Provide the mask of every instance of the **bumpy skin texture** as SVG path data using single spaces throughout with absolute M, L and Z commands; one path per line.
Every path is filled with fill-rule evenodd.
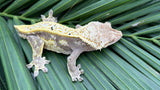
M 38 23 L 33 25 L 15 25 L 15 27 L 19 33 L 19 34 L 22 38 L 27 39 L 30 44 L 32 48 L 33 54 L 33 59 L 31 63 L 26 66 L 30 69 L 34 64 L 35 68 L 34 73 L 34 77 L 38 76 L 40 68 L 43 72 L 48 72 L 48 70 L 45 66 L 45 64 L 47 64 L 51 61 L 46 60 L 45 57 L 42 57 L 43 48 L 49 50 L 59 53 L 67 54 L 71 55 L 67 57 L 67 65 L 69 73 L 72 79 L 72 81 L 77 81 L 77 80 L 81 81 L 84 79 L 79 76 L 85 72 L 81 69 L 80 71 L 81 66 L 79 63 L 76 67 L 76 61 L 79 56 L 82 52 L 88 51 L 99 50 L 108 46 L 116 42 L 122 37 L 122 33 L 119 31 L 112 28 L 110 23 L 108 22 L 103 23 L 99 22 L 91 22 L 88 24 L 84 26 L 77 25 L 75 29 L 56 23 L 57 22 L 56 18 L 52 17 L 53 11 L 51 10 L 50 9 L 48 19 L 47 17 L 46 19 L 44 15 L 41 15 L 42 19 L 43 22 Z

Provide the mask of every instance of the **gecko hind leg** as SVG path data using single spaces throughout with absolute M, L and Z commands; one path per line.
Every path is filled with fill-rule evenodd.
M 57 22 L 57 17 L 53 17 L 53 11 L 51 9 L 49 12 L 49 16 L 47 18 L 43 15 L 41 15 L 41 18 L 43 22 L 49 21 L 52 22 Z
M 31 61 L 32 62 L 26 65 L 28 68 L 33 68 L 31 67 L 35 66 L 34 75 L 34 77 L 38 76 L 39 72 L 39 70 L 42 70 L 44 72 L 48 72 L 48 70 L 45 66 L 45 64 L 49 64 L 50 61 L 45 59 L 45 57 L 41 57 L 42 55 L 44 43 L 43 40 L 40 40 L 42 39 L 36 36 L 28 36 L 27 39 L 30 44 L 32 48 L 33 54 L 33 60 Z
M 77 81 L 78 78 L 78 81 L 82 81 L 83 79 L 83 78 L 79 76 L 84 73 L 84 71 L 82 68 L 80 71 L 81 66 L 79 63 L 76 67 L 76 61 L 78 57 L 81 53 L 81 50 L 73 50 L 73 51 L 69 57 L 67 59 L 67 65 L 69 73 L 72 79 L 72 81 Z

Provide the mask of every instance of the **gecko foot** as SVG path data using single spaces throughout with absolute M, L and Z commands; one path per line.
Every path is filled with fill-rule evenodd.
M 79 76 L 84 73 L 84 70 L 83 69 L 79 70 L 81 67 L 80 63 L 79 65 L 78 63 L 77 68 L 76 66 L 74 70 L 69 70 L 69 73 L 72 79 L 72 81 L 77 81 L 78 78 L 78 81 L 82 81 L 83 79 L 83 78 Z
M 26 65 L 28 68 L 32 68 L 34 64 L 35 68 L 34 73 L 34 77 L 38 76 L 40 68 L 43 72 L 48 72 L 48 70 L 45 66 L 45 64 L 49 64 L 50 62 L 50 61 L 45 59 L 45 57 L 36 57 L 38 58 L 34 58 L 34 59 L 31 63 Z

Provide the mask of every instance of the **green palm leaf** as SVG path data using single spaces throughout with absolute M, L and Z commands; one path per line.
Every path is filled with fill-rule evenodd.
M 160 24 L 160 15 L 159 11 L 160 7 L 160 0 L 38 0 L 25 0 L 1 0 L 0 3 L 0 69 L 0 90 L 10 89 L 19 90 L 23 89 L 36 90 L 34 89 L 43 90 L 53 90 L 66 89 L 70 90 L 75 89 L 91 89 L 89 90 L 98 89 L 107 89 L 111 90 L 118 89 L 135 89 L 133 90 L 139 89 L 156 90 L 160 89 Z M 57 16 L 59 20 L 58 21 L 68 26 L 73 27 L 77 24 L 83 25 L 89 22 L 94 20 L 103 22 L 110 21 L 113 27 L 123 32 L 123 36 L 120 41 L 106 48 L 99 51 L 88 52 L 84 53 L 78 58 L 77 63 L 80 63 L 85 72 L 82 76 L 85 80 L 82 82 L 72 82 L 67 69 L 66 60 L 67 56 L 62 54 L 58 54 L 50 51 L 44 50 L 43 54 L 49 61 L 50 59 L 52 64 L 46 65 L 49 71 L 48 73 L 43 73 L 42 70 L 37 78 L 33 78 L 33 70 L 28 70 L 25 65 L 32 61 L 32 51 L 29 43 L 25 40 L 19 37 L 13 25 L 28 24 L 32 24 L 37 22 L 41 20 L 40 17 L 41 14 L 46 14 L 51 8 L 54 12 L 54 16 Z

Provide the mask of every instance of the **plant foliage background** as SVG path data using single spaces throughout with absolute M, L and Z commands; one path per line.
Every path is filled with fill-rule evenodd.
M 53 89 L 57 90 L 62 89 L 90 89 L 88 90 L 97 89 L 101 90 L 106 89 L 123 89 L 121 90 L 131 89 L 138 90 L 136 89 L 156 90 L 160 89 L 160 22 L 160 0 L 0 0 L 0 62 L 0 87 L 2 90 L 7 89 L 15 89 L 13 90 L 24 89 L 32 90 L 34 89 L 45 90 L 49 90 Z M 84 53 L 80 56 L 77 62 L 81 64 L 85 72 L 82 76 L 85 80 L 82 82 L 77 82 L 73 83 L 70 78 L 67 70 L 66 61 L 66 55 L 60 54 L 45 50 L 43 54 L 47 59 L 52 61 L 49 65 L 46 65 L 50 72 L 46 73 L 40 72 L 39 76 L 35 80 L 32 76 L 32 70 L 28 70 L 25 65 L 32 60 L 32 51 L 30 46 L 26 40 L 24 40 L 18 36 L 16 31 L 13 27 L 13 25 L 28 24 L 32 24 L 42 20 L 40 18 L 41 13 L 46 15 L 51 8 L 54 12 L 54 16 L 58 18 L 59 23 L 62 23 L 68 26 L 73 27 L 77 24 L 84 25 L 91 21 L 111 22 L 113 27 L 123 32 L 123 36 L 120 41 L 115 44 L 108 47 L 99 51 L 90 52 Z

